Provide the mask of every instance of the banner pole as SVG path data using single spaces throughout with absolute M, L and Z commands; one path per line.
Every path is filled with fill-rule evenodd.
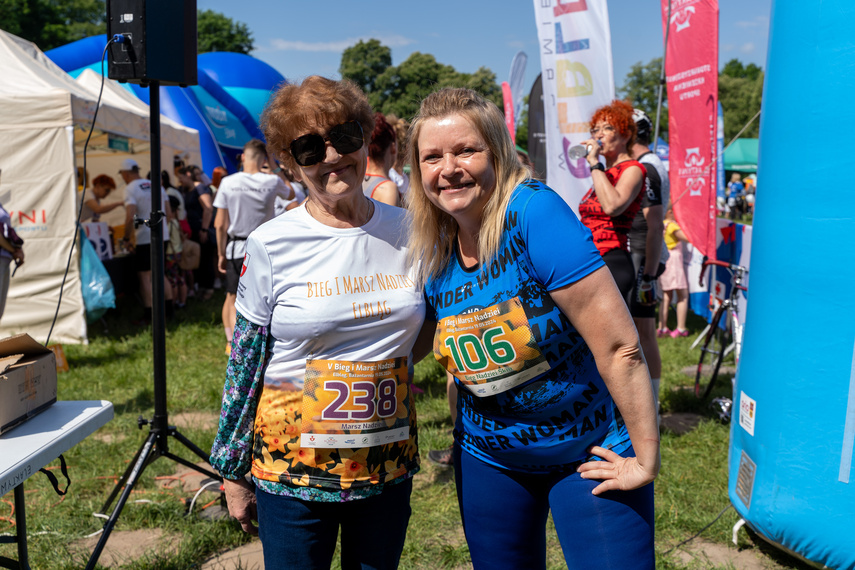
M 658 90 L 658 99 L 656 115 L 656 121 L 654 135 L 654 145 L 653 152 L 656 153 L 658 148 L 659 132 L 660 119 L 663 97 L 663 91 L 666 83 L 665 76 L 665 66 L 667 54 L 668 37 L 670 30 L 671 6 L 671 0 L 669 0 L 666 27 L 662 64 L 660 75 L 660 82 Z

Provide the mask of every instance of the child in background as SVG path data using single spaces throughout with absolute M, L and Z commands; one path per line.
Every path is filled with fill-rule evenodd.
M 656 334 L 660 337 L 669 336 L 673 338 L 688 336 L 686 321 L 688 309 L 688 285 L 683 260 L 683 243 L 688 241 L 685 235 L 674 220 L 673 211 L 670 207 L 664 217 L 665 226 L 664 235 L 664 242 L 669 251 L 670 256 L 666 264 L 666 269 L 660 277 L 659 283 L 664 295 L 659 314 L 659 327 Z M 676 293 L 676 300 L 677 328 L 671 332 L 667 327 L 668 313 L 672 299 Z
M 185 307 L 187 296 L 187 289 L 184 277 L 184 273 L 179 264 L 183 248 L 183 235 L 175 212 L 178 212 L 180 203 L 177 197 L 169 196 L 170 208 L 167 214 L 167 221 L 169 233 L 169 239 L 165 246 L 165 274 L 175 293 L 175 307 L 180 308 Z

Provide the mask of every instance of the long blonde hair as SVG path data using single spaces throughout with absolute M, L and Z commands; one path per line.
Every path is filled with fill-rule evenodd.
M 500 110 L 473 90 L 458 88 L 445 88 L 431 94 L 423 100 L 409 131 L 409 156 L 412 169 L 410 177 L 409 208 L 412 220 L 409 241 L 409 254 L 411 261 L 420 264 L 417 276 L 420 284 L 442 275 L 450 262 L 458 227 L 454 218 L 434 205 L 425 194 L 420 169 L 418 138 L 424 122 L 429 119 L 438 119 L 452 115 L 460 115 L 473 126 L 487 145 L 496 178 L 496 186 L 483 210 L 478 240 L 478 259 L 481 267 L 485 269 L 498 252 L 505 223 L 505 214 L 514 188 L 529 177 L 529 172 L 520 162 Z

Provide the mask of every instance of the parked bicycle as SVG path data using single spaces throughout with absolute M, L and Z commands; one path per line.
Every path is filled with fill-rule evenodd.
M 700 278 L 701 285 L 707 267 L 713 265 L 727 268 L 731 275 L 731 287 L 729 296 L 720 303 L 703 335 L 703 344 L 695 378 L 695 395 L 700 399 L 706 399 L 712 391 L 723 363 L 732 364 L 734 371 L 739 360 L 742 344 L 743 322 L 740 318 L 738 303 L 741 292 L 748 292 L 743 283 L 748 269 L 742 266 L 718 260 L 704 260 Z

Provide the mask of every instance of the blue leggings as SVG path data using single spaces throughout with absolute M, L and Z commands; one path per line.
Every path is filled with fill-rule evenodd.
M 463 525 L 474 569 L 543 569 L 546 563 L 546 523 L 550 508 L 568 568 L 630 569 L 654 569 L 654 527 L 653 484 L 629 492 L 617 491 L 595 496 L 590 493 L 599 482 L 584 479 L 576 472 L 545 474 L 521 473 L 500 469 L 483 462 L 455 446 L 455 478 Z M 634 456 L 631 448 L 623 456 Z
M 409 503 L 412 487 L 412 478 L 403 482 L 387 486 L 381 494 L 364 499 L 340 503 L 317 502 L 270 494 L 256 488 L 259 534 L 262 542 L 265 569 L 329 570 L 334 555 L 339 527 L 341 528 L 341 569 L 346 570 L 356 569 L 369 570 L 393 570 L 397 568 L 402 551 L 411 510 Z

